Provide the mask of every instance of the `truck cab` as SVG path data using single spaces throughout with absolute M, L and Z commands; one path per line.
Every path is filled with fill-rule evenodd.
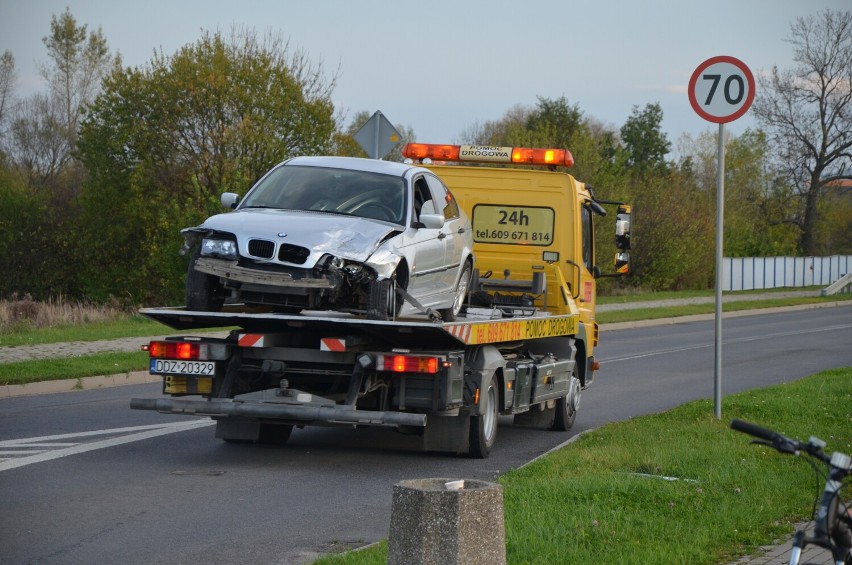
M 579 313 L 577 358 L 586 362 L 578 365 L 578 375 L 584 387 L 592 382 L 597 365 L 594 360 L 594 349 L 598 340 L 598 325 L 595 318 L 597 278 L 605 276 L 597 262 L 594 235 L 595 217 L 608 214 L 602 204 L 617 205 L 615 276 L 629 273 L 630 206 L 623 203 L 596 200 L 591 188 L 563 170 L 574 165 L 571 153 L 563 149 L 424 144 L 410 143 L 403 149 L 403 155 L 431 170 L 448 186 L 471 221 L 476 261 L 469 303 L 471 307 L 498 308 L 512 312 L 526 309 L 543 311 L 555 315 Z

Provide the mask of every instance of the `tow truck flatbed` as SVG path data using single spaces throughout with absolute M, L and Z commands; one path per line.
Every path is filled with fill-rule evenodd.
M 248 332 L 269 333 L 298 330 L 304 328 L 320 333 L 327 332 L 331 335 L 345 334 L 366 334 L 399 344 L 411 342 L 418 344 L 426 342 L 437 348 L 449 348 L 490 343 L 509 342 L 576 334 L 580 315 L 575 310 L 572 314 L 555 315 L 540 310 L 527 315 L 489 319 L 470 317 L 462 317 L 452 322 L 433 321 L 424 316 L 420 318 L 407 318 L 390 321 L 371 320 L 349 314 L 336 312 L 314 312 L 295 314 L 286 314 L 233 308 L 219 312 L 190 311 L 180 307 L 140 309 L 140 314 L 178 330 L 205 329 L 221 327 L 238 327 Z

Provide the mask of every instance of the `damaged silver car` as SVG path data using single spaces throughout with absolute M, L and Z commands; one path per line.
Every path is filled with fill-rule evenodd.
M 234 211 L 213 216 L 199 226 L 182 230 L 185 252 L 193 250 L 186 281 L 186 305 L 188 310 L 219 311 L 226 302 L 269 306 L 277 311 L 294 313 L 305 309 L 345 311 L 383 320 L 411 314 L 438 312 L 446 322 L 455 318 L 463 306 L 473 267 L 471 223 L 445 185 L 431 171 L 415 166 L 375 160 L 339 157 L 298 157 L 283 162 L 267 173 L 240 201 L 238 194 L 224 193 L 221 198 L 223 206 Z

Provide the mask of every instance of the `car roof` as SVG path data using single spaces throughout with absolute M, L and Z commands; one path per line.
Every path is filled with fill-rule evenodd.
M 422 169 L 412 165 L 395 162 L 372 159 L 351 157 L 325 156 L 303 156 L 293 158 L 286 161 L 285 165 L 295 165 L 345 169 L 386 174 L 398 176 L 403 176 L 412 169 Z

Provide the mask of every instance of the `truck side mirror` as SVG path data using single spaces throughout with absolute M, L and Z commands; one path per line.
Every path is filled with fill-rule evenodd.
M 614 265 L 615 271 L 617 275 L 626 275 L 630 274 L 630 252 L 619 252 L 615 254 Z
M 615 244 L 618 249 L 625 252 L 630 250 L 631 213 L 631 206 L 623 204 L 618 207 L 616 219 L 615 234 Z
M 221 195 L 220 200 L 223 207 L 229 209 L 235 209 L 240 200 L 240 197 L 237 193 L 226 192 Z

